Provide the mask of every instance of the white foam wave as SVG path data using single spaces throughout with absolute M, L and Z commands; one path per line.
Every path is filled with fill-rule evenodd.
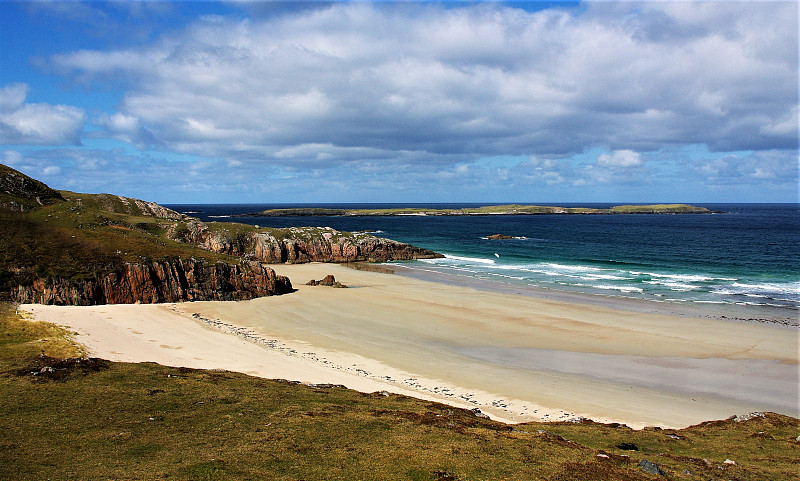
M 800 295 L 800 282 L 782 283 L 768 283 L 754 284 L 735 282 L 730 286 L 748 291 L 777 293 L 784 294 L 796 294 Z
M 643 281 L 644 283 L 654 285 L 666 287 L 672 290 L 681 291 L 686 291 L 695 290 L 699 289 L 699 286 L 675 282 L 661 281 Z
M 574 265 L 566 265 L 554 263 L 546 263 L 545 265 L 549 266 L 552 268 L 565 271 L 580 272 L 594 272 L 603 271 L 607 269 L 588 266 Z
M 591 274 L 586 274 L 586 277 L 593 279 L 614 280 L 632 280 L 632 278 L 609 274 L 593 274 L 589 273 Z
M 736 278 L 716 277 L 704 275 L 684 274 L 671 274 L 635 271 L 629 271 L 635 275 L 644 275 L 649 276 L 652 278 L 669 279 L 677 281 L 690 282 L 696 282 L 725 281 L 736 281 Z
M 740 278 L 717 276 L 707 273 L 689 274 L 649 272 L 621 267 L 613 267 L 540 261 L 528 262 L 503 258 L 496 259 L 447 254 L 444 259 L 424 260 L 445 272 L 450 270 L 453 274 L 503 282 L 519 282 L 539 286 L 552 284 L 568 290 L 592 291 L 596 294 L 638 297 L 644 296 L 650 300 L 664 302 L 695 302 L 711 304 L 732 304 L 794 306 L 800 304 L 800 282 L 762 282 Z
M 528 238 L 524 236 L 513 236 L 509 238 L 515 240 L 527 240 Z M 489 240 L 489 237 L 487 236 L 482 236 L 481 239 L 485 240 Z
M 589 285 L 588 287 L 604 290 L 615 290 L 623 292 L 638 292 L 640 293 L 645 291 L 640 288 L 636 287 L 628 286 L 601 285 Z
M 491 259 L 475 258 L 471 257 L 459 256 L 445 254 L 445 260 L 449 260 L 456 261 L 471 263 L 490 264 L 495 264 L 495 261 Z

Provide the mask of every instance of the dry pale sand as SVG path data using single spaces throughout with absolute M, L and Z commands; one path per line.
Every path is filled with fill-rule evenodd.
M 113 360 L 232 370 L 261 376 L 313 383 L 332 383 L 367 392 L 384 390 L 481 410 L 497 419 L 515 423 L 531 420 L 563 420 L 581 416 L 601 421 L 623 422 L 631 426 L 679 427 L 763 409 L 798 416 L 798 332 L 795 328 L 619 310 L 594 304 L 571 303 L 483 291 L 388 274 L 359 271 L 333 264 L 272 265 L 277 272 L 290 277 L 297 293 L 242 302 L 202 302 L 162 305 L 128 305 L 84 307 L 23 306 L 39 319 L 70 327 L 93 354 Z M 320 278 L 332 273 L 350 289 L 304 286 L 307 280 Z

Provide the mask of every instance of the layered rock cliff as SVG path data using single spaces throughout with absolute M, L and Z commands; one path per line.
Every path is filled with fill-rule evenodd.
M 279 237 L 269 232 L 253 232 L 241 233 L 234 236 L 225 231 L 200 230 L 194 234 L 194 240 L 203 248 L 211 251 L 250 258 L 266 263 L 286 263 L 331 262 L 338 263 L 362 261 L 379 262 L 394 260 L 405 260 L 443 257 L 440 254 L 408 244 L 374 236 L 363 232 L 349 233 L 340 232 L 330 228 L 290 228 L 284 237 Z
M 243 300 L 292 292 L 291 282 L 284 276 L 279 276 L 272 270 L 255 261 L 244 261 L 238 264 L 231 264 L 220 262 L 212 264 L 202 260 L 190 259 L 178 259 L 169 261 L 156 261 L 146 264 L 136 264 L 126 263 L 119 266 L 110 266 L 105 272 L 83 279 L 53 278 L 37 278 L 31 284 L 16 286 L 11 293 L 16 302 L 64 305 L 83 305 L 153 303 L 204 300 Z

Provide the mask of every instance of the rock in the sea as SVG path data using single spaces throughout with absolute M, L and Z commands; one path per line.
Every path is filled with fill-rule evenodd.
M 337 281 L 336 281 L 334 276 L 329 274 L 324 279 L 320 280 L 311 280 L 306 283 L 306 285 L 313 286 L 328 286 L 336 288 L 345 288 L 349 287 L 345 285 Z
M 487 236 L 487 239 L 492 240 L 499 240 L 514 239 L 514 237 L 509 235 L 501 234 L 495 234 Z

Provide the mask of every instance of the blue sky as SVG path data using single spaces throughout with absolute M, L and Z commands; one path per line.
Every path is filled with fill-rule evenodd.
M 465 3 L 409 2 L 5 2 L 0 2 L 0 161 L 57 188 L 82 192 L 107 192 L 168 203 L 445 202 L 798 202 L 798 4 L 794 2 L 487 2 Z

